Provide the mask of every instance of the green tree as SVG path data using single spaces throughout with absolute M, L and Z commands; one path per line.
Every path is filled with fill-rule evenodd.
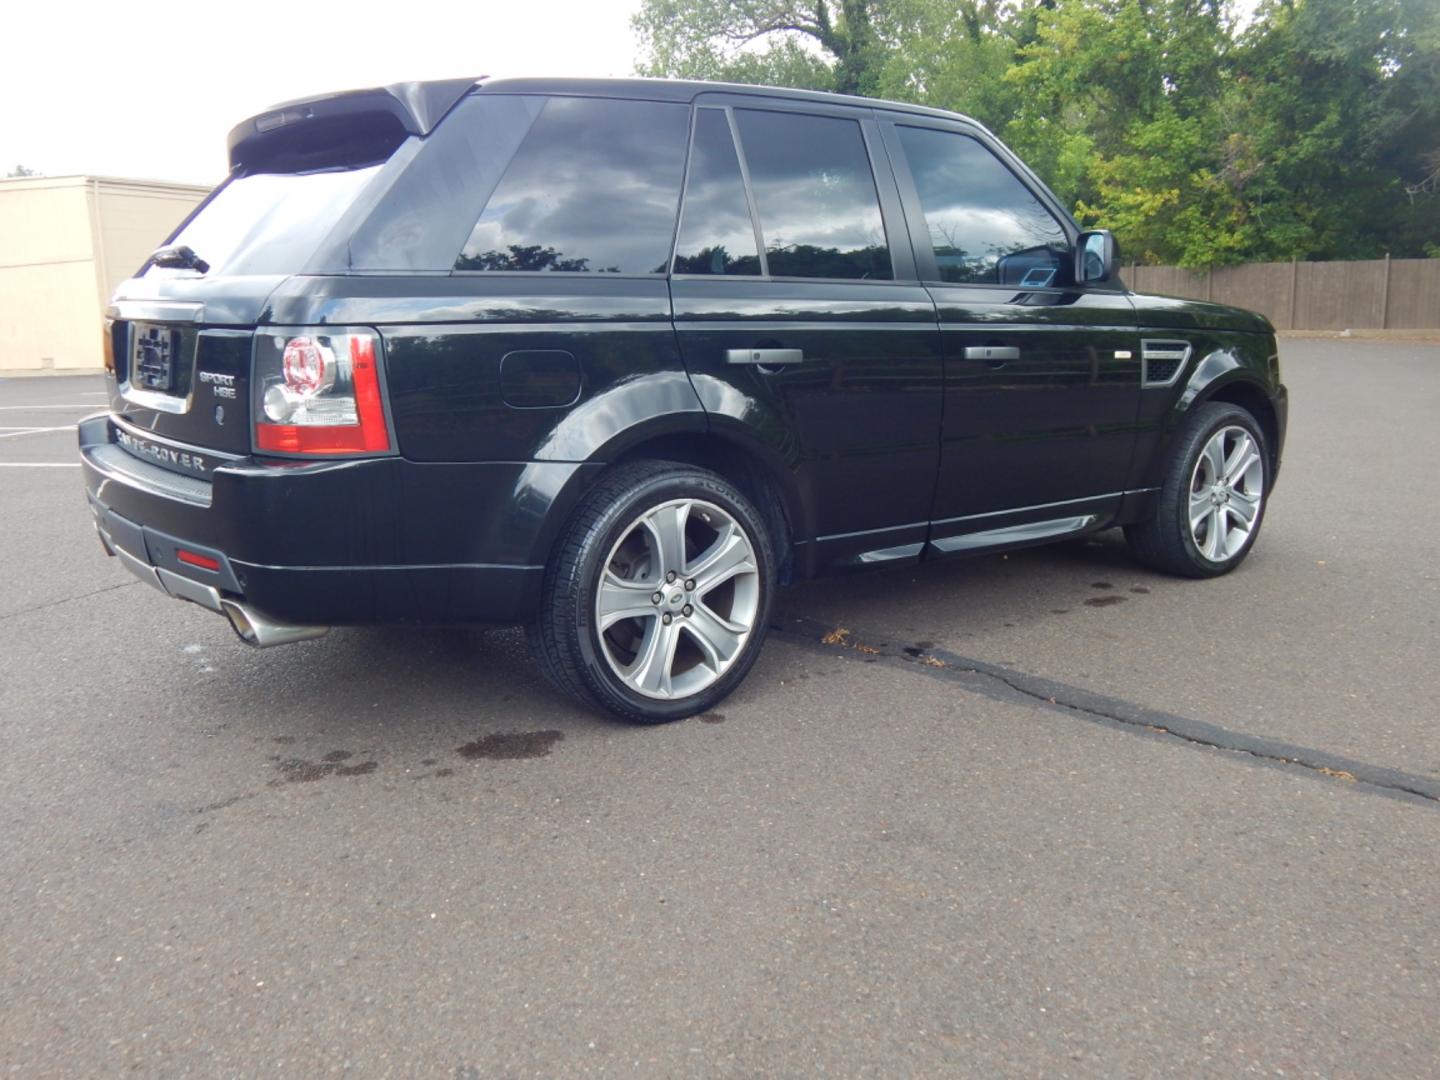
M 1003 134 L 1041 175 L 1048 176 L 1061 198 L 1072 203 L 1081 219 L 1115 229 L 1127 257 L 1149 260 L 1175 260 L 1191 265 L 1214 262 L 1238 243 L 1208 181 L 1220 154 L 1214 104 L 1224 84 L 1230 41 L 1222 7 L 1214 0 L 1072 0 L 1037 12 L 1034 34 L 1003 78 L 1019 90 L 1022 106 Z M 1199 237 L 1192 233 L 1197 218 L 1206 224 Z
M 880 68 L 895 43 L 892 13 L 906 7 L 906 0 L 886 3 L 881 0 L 644 0 L 632 23 L 641 40 L 645 55 L 637 69 L 645 75 L 763 83 L 871 95 L 879 89 Z
M 634 23 L 645 53 L 642 74 L 767 83 L 876 95 L 968 113 L 1000 134 L 1085 221 L 1115 229 L 1127 257 L 1201 268 L 1248 260 L 1440 254 L 1440 4 L 1432 0 L 1264 0 L 1242 31 L 1227 0 L 644 0 Z
M 882 96 L 965 113 L 999 130 L 1011 123 L 1021 103 L 1016 88 L 1004 80 L 1005 73 L 1015 62 L 1020 48 L 1033 37 L 1036 11 L 1040 8 L 1036 0 L 912 0 L 892 12 L 890 24 L 894 40 L 880 68 L 879 87 Z
M 40 175 L 37 171 L 29 168 L 22 164 L 17 164 L 11 171 L 6 174 L 6 178 L 18 178 L 31 177 Z
M 1424 183 L 1440 150 L 1440 8 L 1430 0 L 1271 0 L 1242 41 L 1233 89 L 1220 104 L 1229 137 L 1252 163 L 1244 179 L 1243 202 L 1256 227 L 1255 243 L 1243 255 L 1248 258 L 1371 258 L 1386 253 L 1420 255 L 1425 242 L 1440 236 L 1440 200 Z

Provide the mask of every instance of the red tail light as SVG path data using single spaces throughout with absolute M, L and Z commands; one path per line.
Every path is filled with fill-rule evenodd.
M 313 455 L 380 454 L 391 450 L 380 384 L 377 337 L 372 331 L 316 331 L 302 335 L 257 335 L 255 370 L 255 444 L 258 451 L 284 454 Z

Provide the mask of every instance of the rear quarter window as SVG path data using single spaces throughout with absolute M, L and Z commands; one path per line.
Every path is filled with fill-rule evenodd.
M 682 104 L 620 100 L 554 97 L 547 100 L 490 195 L 454 265 L 458 271 L 535 271 L 664 274 L 669 260 L 683 176 L 690 109 Z

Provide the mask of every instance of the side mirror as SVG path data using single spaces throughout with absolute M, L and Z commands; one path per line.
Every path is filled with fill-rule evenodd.
M 1076 245 L 1075 254 L 1076 261 L 1074 277 L 1078 284 L 1100 283 L 1111 280 L 1115 276 L 1119 260 L 1118 246 L 1113 235 L 1109 230 L 1099 229 L 1080 232 Z

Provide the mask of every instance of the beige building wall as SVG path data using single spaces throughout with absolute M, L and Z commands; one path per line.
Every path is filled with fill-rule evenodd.
M 101 329 L 104 306 L 119 283 L 132 274 L 152 251 L 208 192 L 207 188 L 158 182 L 86 177 L 0 179 L 0 371 L 97 370 L 101 367 Z

